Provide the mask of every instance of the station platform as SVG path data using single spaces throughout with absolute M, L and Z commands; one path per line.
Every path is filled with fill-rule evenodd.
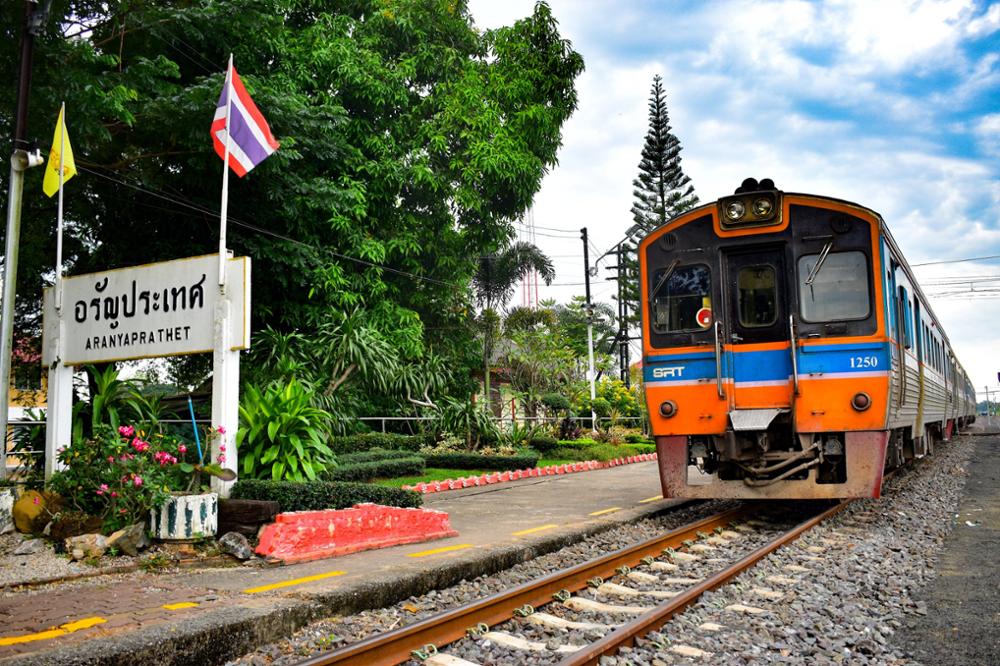
M 646 462 L 568 475 L 544 477 L 427 495 L 423 506 L 447 512 L 458 537 L 363 552 L 341 557 L 285 566 L 240 566 L 159 574 L 137 572 L 8 593 L 0 599 L 0 663 L 31 664 L 219 664 L 292 633 L 296 628 L 320 617 L 383 606 L 467 579 L 491 573 L 579 541 L 591 535 L 666 512 L 680 502 L 661 499 L 656 462 Z

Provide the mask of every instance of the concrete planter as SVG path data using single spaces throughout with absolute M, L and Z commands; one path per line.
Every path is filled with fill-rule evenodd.
M 15 489 L 10 487 L 0 488 L 0 534 L 4 534 L 15 530 L 12 511 L 16 496 Z
M 156 539 L 164 541 L 191 541 L 206 537 L 216 536 L 218 521 L 218 493 L 190 494 L 172 495 L 162 507 L 151 510 L 150 523 L 152 536 Z

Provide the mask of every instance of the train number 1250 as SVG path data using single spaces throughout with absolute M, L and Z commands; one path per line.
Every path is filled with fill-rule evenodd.
M 863 368 L 874 368 L 878 367 L 878 356 L 855 356 L 850 358 L 850 366 L 852 369 Z

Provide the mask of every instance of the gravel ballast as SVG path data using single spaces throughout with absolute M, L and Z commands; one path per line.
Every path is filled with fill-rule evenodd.
M 628 652 L 601 661 L 606 664 L 649 664 L 655 666 L 674 663 L 911 664 L 912 656 L 892 639 L 905 623 L 929 612 L 919 593 L 934 576 L 939 548 L 952 527 L 955 509 L 961 497 L 973 442 L 965 437 L 938 449 L 933 459 L 922 460 L 886 482 L 882 499 L 858 501 L 790 546 L 774 553 L 732 583 L 706 595 L 658 632 L 653 633 Z M 231 663 L 235 666 L 285 664 L 386 631 L 634 543 L 728 507 L 731 503 L 709 502 L 603 534 L 492 576 L 487 576 L 411 599 L 389 608 L 313 623 L 286 640 L 272 644 Z M 445 651 L 482 664 L 518 663 L 545 664 L 560 660 L 552 653 L 517 653 L 482 639 L 464 641 Z M 500 627 L 521 637 L 550 645 L 582 644 L 598 639 L 601 631 L 548 629 L 517 619 Z M 557 603 L 542 609 L 548 613 L 600 623 L 622 622 L 630 618 L 566 613 Z M 765 530 L 736 546 L 726 559 L 747 553 L 772 534 Z M 633 600 L 612 599 L 589 590 L 580 595 L 616 604 L 655 605 L 656 600 L 644 597 Z M 736 603 L 764 610 L 754 616 L 725 608 Z M 682 575 L 707 576 L 710 564 L 702 563 Z M 707 652 L 694 658 L 676 652 L 682 645 Z M 781 593 L 781 599 L 761 597 L 760 589 Z M 715 631 L 700 627 L 707 622 L 722 625 Z M 788 566 L 804 568 L 791 574 Z M 776 576 L 791 582 L 774 583 Z

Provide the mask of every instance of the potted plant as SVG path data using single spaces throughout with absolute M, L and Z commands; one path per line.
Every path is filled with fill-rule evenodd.
M 225 428 L 209 429 L 204 448 L 196 433 L 196 462 L 185 460 L 190 451 L 184 442 L 176 443 L 175 447 L 167 446 L 161 448 L 154 456 L 161 465 L 169 466 L 173 480 L 172 487 L 183 489 L 172 491 L 162 504 L 150 510 L 150 525 L 152 536 L 157 539 L 167 541 L 186 541 L 216 535 L 218 523 L 218 494 L 202 487 L 202 474 L 217 477 L 225 481 L 232 481 L 237 477 L 234 471 L 221 467 L 225 460 L 225 445 L 221 445 L 216 462 L 206 461 L 206 455 L 210 451 L 211 441 L 225 433 Z M 176 448 L 176 455 L 168 452 Z

